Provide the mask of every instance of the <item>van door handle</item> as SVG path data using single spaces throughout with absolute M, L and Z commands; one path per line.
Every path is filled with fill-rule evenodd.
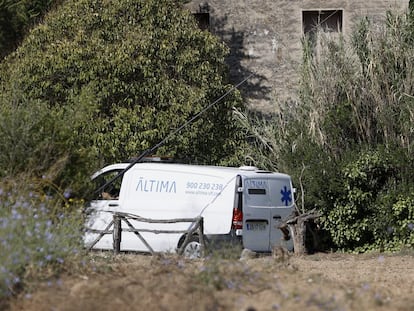
M 274 218 L 272 219 L 279 220 L 281 219 L 281 216 L 279 215 L 277 215 L 272 217 Z
M 108 206 L 111 207 L 117 207 L 120 205 L 116 203 L 109 203 Z

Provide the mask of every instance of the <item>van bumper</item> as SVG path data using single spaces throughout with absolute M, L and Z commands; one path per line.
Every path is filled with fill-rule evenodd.
M 237 235 L 235 231 L 236 230 L 231 230 L 231 232 L 227 234 L 211 235 L 206 235 L 206 237 L 208 241 L 214 244 L 219 243 L 235 243 L 237 244 L 242 243 L 242 236 Z

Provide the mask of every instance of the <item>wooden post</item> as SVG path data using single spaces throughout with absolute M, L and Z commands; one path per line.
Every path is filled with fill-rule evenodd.
M 282 231 L 289 227 L 292 235 L 294 247 L 294 253 L 298 255 L 303 255 L 308 253 L 306 246 L 306 236 L 307 224 L 309 221 L 313 221 L 321 216 L 315 209 L 310 211 L 299 215 L 292 215 L 289 219 L 285 220 L 283 224 L 279 227 Z
M 306 238 L 306 223 L 303 219 L 299 218 L 296 223 L 292 224 L 289 224 L 293 237 L 294 249 L 294 253 L 298 255 L 303 255 L 307 254 L 307 249 L 305 244 Z
M 112 220 L 103 231 L 98 231 L 100 232 L 98 237 L 89 245 L 88 250 L 90 251 L 100 240 L 104 235 L 112 232 L 113 235 L 113 231 L 111 231 L 109 232 L 110 227 L 113 225 L 113 220 Z
M 120 216 L 115 213 L 113 217 L 114 226 L 113 233 L 113 249 L 115 254 L 119 254 L 120 253 L 121 235 L 122 228 L 121 227 L 121 216 Z
M 199 240 L 201 248 L 201 256 L 204 257 L 205 255 L 205 247 L 204 230 L 204 221 L 203 217 L 200 217 L 199 222 L 198 233 L 199 231 Z
M 152 248 L 142 236 L 138 231 L 138 230 L 134 228 L 130 222 L 129 222 L 127 218 L 124 218 L 124 220 L 130 229 L 132 229 L 132 231 L 143 243 L 148 249 L 150 251 L 153 256 L 155 252 L 154 251 Z

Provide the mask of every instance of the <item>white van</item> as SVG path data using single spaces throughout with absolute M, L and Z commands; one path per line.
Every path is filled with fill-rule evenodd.
M 240 240 L 244 248 L 259 252 L 270 252 L 274 246 L 284 243 L 289 250 L 293 249 L 292 239 L 278 228 L 281 221 L 291 215 L 295 208 L 292 183 L 289 175 L 259 170 L 253 167 L 234 168 L 165 163 L 137 163 L 130 167 L 130 163 L 121 163 L 105 167 L 93 175 L 93 179 L 99 188 L 128 167 L 123 176 L 117 179 L 104 189 L 104 193 L 91 202 L 87 228 L 103 231 L 112 220 L 112 212 L 123 212 L 137 215 L 144 218 L 159 219 L 194 218 L 201 215 L 204 219 L 204 232 L 208 241 L 219 240 Z M 155 252 L 175 252 L 181 245 L 186 237 L 182 234 L 141 232 L 141 234 Z M 122 232 L 121 251 L 149 251 L 144 243 L 132 232 Z M 179 230 L 188 230 L 189 223 L 159 224 L 130 221 L 136 229 Z M 92 247 L 96 249 L 113 249 L 113 235 L 106 234 Z M 97 238 L 98 233 L 87 231 L 85 235 L 86 246 Z M 188 249 L 200 251 L 196 239 L 190 239 Z M 124 223 L 121 228 L 127 228 Z

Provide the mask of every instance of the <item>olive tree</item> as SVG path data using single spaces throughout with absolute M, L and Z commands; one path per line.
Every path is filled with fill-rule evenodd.
M 229 49 L 210 33 L 199 29 L 191 13 L 182 8 L 181 1 L 165 0 L 137 0 L 115 1 L 91 0 L 64 1 L 64 3 L 45 17 L 44 21 L 32 30 L 20 47 L 1 63 L 1 105 L 30 107 L 33 101 L 43 102 L 46 109 L 61 109 L 82 114 L 83 121 L 74 123 L 70 140 L 77 139 L 69 153 L 74 154 L 87 151 L 95 163 L 89 163 L 89 169 L 114 161 L 121 161 L 137 155 L 161 141 L 208 105 L 232 88 L 226 77 L 227 70 L 224 61 Z M 233 109 L 242 107 L 241 97 L 237 91 L 232 91 L 193 123 L 172 137 L 158 150 L 158 154 L 187 159 L 194 162 L 237 164 L 241 149 L 241 130 L 232 119 Z M 63 116 L 58 122 L 73 122 Z

